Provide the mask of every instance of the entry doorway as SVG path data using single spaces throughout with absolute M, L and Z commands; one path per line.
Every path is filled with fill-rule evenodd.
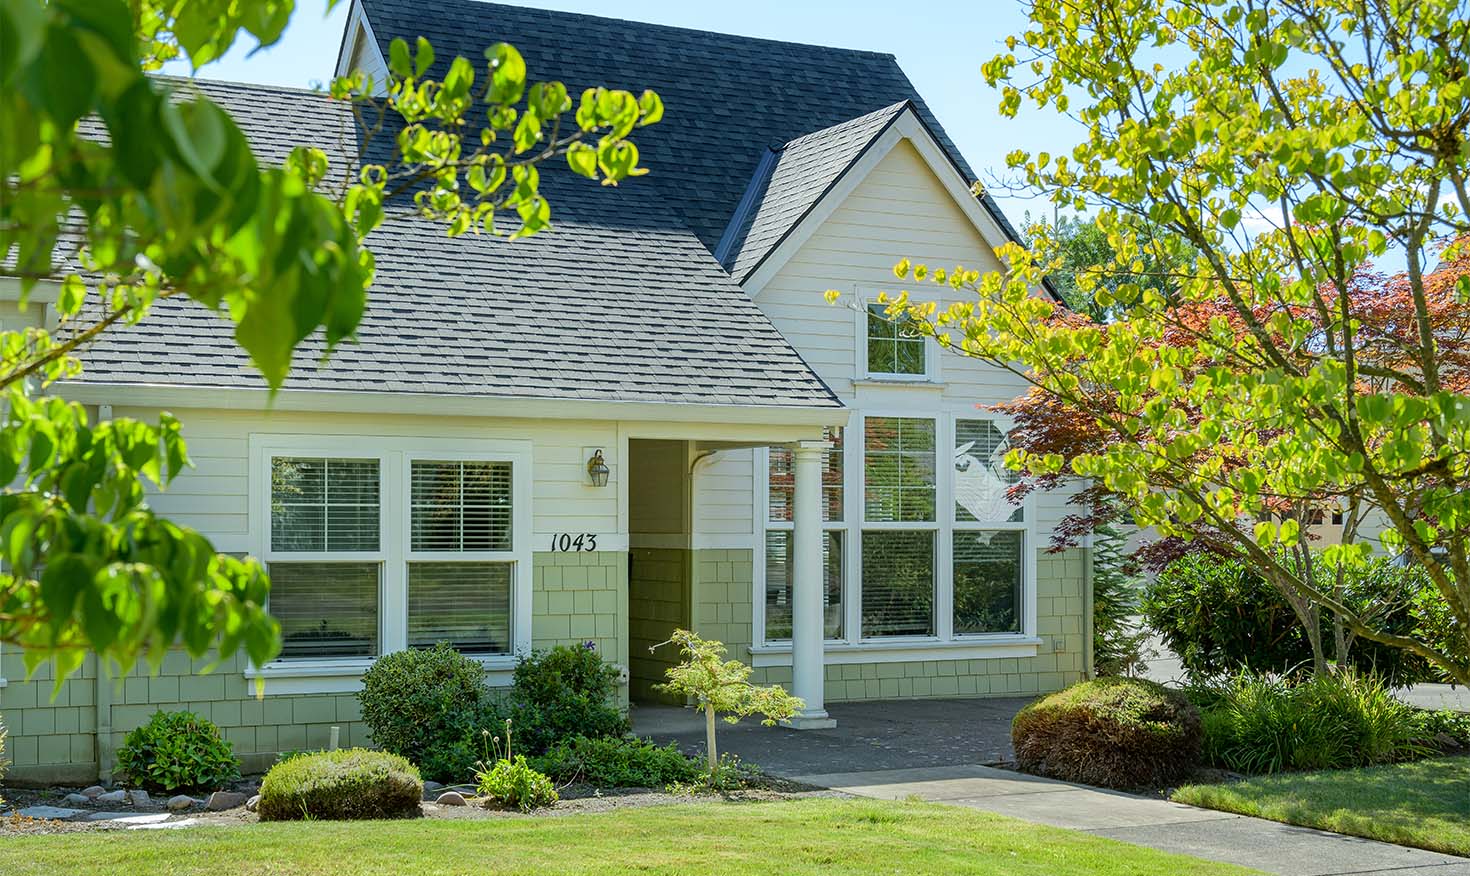
M 630 439 L 628 453 L 628 516 L 629 526 L 628 587 L 629 696 L 632 702 L 682 704 L 684 700 L 652 689 L 665 679 L 665 671 L 677 661 L 677 651 L 669 644 L 650 651 L 653 646 L 666 642 L 676 629 L 692 627 L 692 559 L 690 532 L 692 493 L 690 473 L 691 449 L 687 441 L 643 439 Z

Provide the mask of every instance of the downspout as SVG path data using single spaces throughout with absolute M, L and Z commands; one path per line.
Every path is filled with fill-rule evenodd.
M 96 667 L 95 676 L 95 739 L 98 762 L 99 782 L 106 786 L 110 786 L 115 766 L 115 754 L 112 732 L 112 716 L 113 682 L 107 676 L 102 659 L 94 654 L 92 658 Z
M 1090 538 L 1083 559 L 1083 608 L 1085 621 L 1083 625 L 1084 641 L 1084 661 L 1083 678 L 1088 679 L 1095 678 L 1094 633 L 1095 628 L 1094 589 L 1094 551 Z

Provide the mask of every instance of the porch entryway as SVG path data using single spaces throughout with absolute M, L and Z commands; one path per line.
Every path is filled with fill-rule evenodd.
M 691 517 L 690 441 L 635 439 L 628 444 L 628 514 L 629 528 L 628 587 L 629 695 L 633 703 L 682 702 L 653 689 L 665 679 L 665 670 L 678 659 L 673 646 L 652 647 L 668 640 L 676 628 L 692 628 Z

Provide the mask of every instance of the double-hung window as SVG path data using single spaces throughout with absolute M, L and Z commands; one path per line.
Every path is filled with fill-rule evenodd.
M 382 472 L 381 459 L 283 455 L 270 457 L 270 610 L 282 626 L 282 658 L 369 658 L 381 654 L 379 613 L 384 555 L 382 548 Z
M 1019 478 L 1018 473 L 1005 467 L 1004 456 L 1009 447 L 1005 434 L 989 419 L 954 419 L 952 566 L 952 628 L 955 636 L 1023 632 L 1025 509 L 1012 504 L 1007 493 Z
M 529 554 L 528 543 L 529 451 L 524 442 L 470 442 L 464 451 L 456 443 L 431 439 L 343 439 L 340 444 L 366 448 L 366 453 L 334 456 L 319 450 L 334 443 L 307 444 L 294 438 L 257 436 L 252 457 L 269 478 L 259 544 L 273 583 L 268 608 L 283 626 L 282 661 L 363 661 L 407 647 L 426 648 L 445 641 L 461 652 L 487 657 L 511 654 L 528 646 Z M 496 443 L 515 447 L 498 453 L 485 450 Z
M 765 641 L 770 642 L 790 641 L 792 628 L 794 455 L 791 449 L 776 447 L 769 450 L 769 476 L 767 496 L 767 525 L 765 537 Z M 824 634 L 827 639 L 841 639 L 843 635 L 843 586 L 844 574 L 843 555 L 847 534 L 844 524 L 843 437 L 840 427 L 829 427 L 824 436 L 831 446 L 824 456 L 822 471 Z
M 507 654 L 511 651 L 511 594 L 513 566 L 512 464 L 507 462 L 414 459 L 410 460 L 410 545 L 407 564 L 407 643 L 413 647 L 431 647 L 442 640 L 464 653 Z
M 864 518 L 861 536 L 861 638 L 880 639 L 899 637 L 930 637 L 936 634 L 936 556 L 937 538 L 936 421 L 931 418 L 897 417 L 867 417 L 864 422 Z

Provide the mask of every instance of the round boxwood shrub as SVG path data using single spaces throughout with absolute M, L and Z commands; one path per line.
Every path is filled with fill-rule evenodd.
M 340 820 L 400 818 L 420 815 L 423 786 L 418 770 L 402 757 L 385 752 L 356 748 L 299 755 L 278 763 L 266 774 L 261 786 L 257 814 L 264 821 L 311 819 Z
M 1164 787 L 1181 779 L 1198 763 L 1201 746 L 1201 719 L 1198 711 L 1183 694 L 1146 680 L 1114 677 L 1082 682 L 1032 703 L 1018 713 L 1012 724 L 1012 738 L 1019 768 L 1025 771 L 1068 781 L 1127 790 Z
M 230 743 L 222 738 L 219 728 L 212 722 L 190 711 L 163 712 L 158 710 L 147 723 L 129 732 L 117 753 L 117 772 L 127 784 L 153 792 L 176 793 L 184 791 L 216 790 L 239 777 L 239 765 Z
M 467 782 L 472 778 L 477 760 L 483 757 L 479 729 L 501 724 L 486 690 L 484 667 L 476 660 L 458 652 L 444 642 L 430 649 L 400 651 L 380 657 L 363 676 L 363 686 L 358 695 L 363 718 L 376 745 L 413 763 L 430 779 L 452 783 Z

